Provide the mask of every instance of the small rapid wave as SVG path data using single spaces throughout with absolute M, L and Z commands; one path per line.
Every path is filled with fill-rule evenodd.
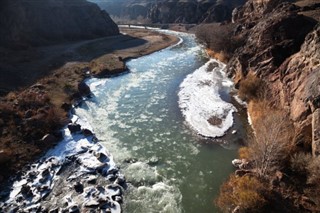
M 232 89 L 233 83 L 225 75 L 223 71 L 225 65 L 217 60 L 211 59 L 204 65 L 191 74 L 187 76 L 180 86 L 180 90 L 178 94 L 179 98 L 179 104 L 182 112 L 188 124 L 199 134 L 206 137 L 222 137 L 233 124 L 233 113 L 237 110 L 232 104 L 223 100 L 223 95 Z

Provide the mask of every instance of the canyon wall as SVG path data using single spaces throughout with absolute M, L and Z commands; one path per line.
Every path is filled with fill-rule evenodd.
M 101 1 L 91 0 L 97 4 L 102 8 L 109 12 L 111 16 L 123 17 L 129 19 L 146 19 L 152 23 L 176 23 L 193 24 L 215 22 L 219 22 L 231 20 L 232 10 L 236 7 L 244 4 L 245 0 L 171 0 L 157 1 L 153 0 L 149 1 L 145 0 L 132 0 L 117 2 L 119 1 Z
M 243 6 L 235 10 L 233 14 L 233 21 L 238 25 L 235 34 L 246 38 L 245 44 L 236 50 L 227 67 L 229 76 L 233 77 L 238 87 L 241 87 L 241 81 L 245 79 L 249 73 L 254 73 L 256 76 L 265 81 L 270 89 L 270 96 L 275 98 L 269 100 L 275 106 L 285 110 L 294 124 L 298 143 L 305 144 L 310 144 L 312 136 L 312 113 L 319 107 L 320 99 L 320 90 L 319 86 L 320 78 L 320 26 L 318 21 L 312 18 L 300 14 L 301 8 L 293 4 L 276 0 L 250 0 Z
M 99 37 L 115 35 L 119 33 L 118 27 L 111 19 L 107 13 L 99 8 L 96 4 L 88 2 L 84 0 L 75 0 L 71 1 L 59 0 L 31 1 L 32 0 L 17 0 L 13 1 L 9 0 L 2 0 L 0 4 L 0 45 L 3 46 L 36 45 L 42 45 L 61 42 L 85 39 L 91 39 Z

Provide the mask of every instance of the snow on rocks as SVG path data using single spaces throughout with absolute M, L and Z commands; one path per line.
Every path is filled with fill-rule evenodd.
M 64 135 L 64 140 L 59 143 L 56 147 L 48 151 L 44 157 L 37 162 L 31 165 L 23 175 L 13 184 L 11 193 L 8 199 L 0 208 L 0 212 L 14 212 L 18 211 L 25 212 L 85 212 L 94 209 L 104 212 L 120 213 L 123 199 L 123 191 L 126 187 L 126 179 L 119 171 L 114 162 L 111 156 L 102 145 L 98 143 L 91 127 L 87 122 L 74 115 L 72 117 L 72 123 L 63 129 Z
M 206 64 L 187 76 L 180 86 L 179 99 L 179 104 L 182 112 L 188 124 L 199 134 L 206 137 L 222 137 L 228 129 L 233 125 L 233 113 L 237 110 L 232 104 L 225 101 L 224 99 L 233 87 L 233 83 L 225 75 L 224 71 L 225 65 L 217 60 L 211 59 Z

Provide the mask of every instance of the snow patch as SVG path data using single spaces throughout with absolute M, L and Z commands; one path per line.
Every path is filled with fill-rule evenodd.
M 227 78 L 224 72 L 225 65 L 215 59 L 211 59 L 204 65 L 191 74 L 187 76 L 180 86 L 180 90 L 178 94 L 179 98 L 179 105 L 184 116 L 188 124 L 199 134 L 206 137 L 222 137 L 233 124 L 233 113 L 237 110 L 232 104 L 223 100 L 222 94 L 229 93 L 233 86 L 233 84 L 231 80 Z

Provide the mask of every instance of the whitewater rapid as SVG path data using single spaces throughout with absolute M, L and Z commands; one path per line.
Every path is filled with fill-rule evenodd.
M 218 193 L 221 184 L 230 174 L 234 170 L 230 162 L 236 157 L 233 135 L 228 133 L 228 129 L 233 126 L 232 130 L 238 130 L 238 136 L 241 129 L 240 125 L 233 125 L 237 123 L 236 110 L 230 103 L 230 92 L 233 87 L 232 82 L 224 75 L 224 65 L 218 61 L 208 60 L 201 45 L 197 43 L 193 35 L 168 31 L 161 31 L 182 37 L 180 42 L 174 46 L 146 56 L 131 60 L 127 64 L 130 71 L 126 74 L 106 79 L 91 78 L 86 81 L 92 92 L 92 97 L 74 109 L 74 115 L 72 122 L 77 123 L 93 132 L 99 140 L 98 144 L 92 142 L 92 137 L 87 138 L 80 134 L 71 134 L 64 128 L 65 140 L 47 154 L 47 157 L 53 156 L 58 159 L 65 159 L 69 156 L 77 155 L 87 149 L 86 153 L 77 157 L 84 167 L 95 167 L 97 157 L 96 152 L 103 153 L 108 157 L 105 163 L 107 173 L 119 168 L 118 178 L 125 174 L 126 180 L 126 186 L 123 192 L 123 203 L 121 207 L 123 212 L 156 213 L 173 213 L 216 212 L 212 200 Z M 68 200 L 71 208 L 78 195 L 70 194 L 68 189 L 59 198 L 49 197 L 54 200 Z M 103 196 L 113 196 L 117 192 L 110 189 Z M 115 207 L 112 211 L 117 212 L 120 208 L 114 198 Z M 213 118 L 216 126 L 209 125 L 207 121 Z M 228 138 L 211 139 L 226 134 Z M 54 174 L 54 182 L 62 178 Z M 42 170 L 42 162 L 35 167 Z M 85 193 L 95 194 L 94 189 Z M 104 185 L 103 178 L 101 178 L 99 184 Z M 56 188 L 51 183 L 50 190 Z M 90 200 L 81 200 L 84 204 Z M 206 137 L 199 137 L 195 132 Z M 78 168 L 79 172 L 85 171 Z M 17 182 L 17 186 L 23 184 Z M 227 144 L 231 146 L 220 146 Z

